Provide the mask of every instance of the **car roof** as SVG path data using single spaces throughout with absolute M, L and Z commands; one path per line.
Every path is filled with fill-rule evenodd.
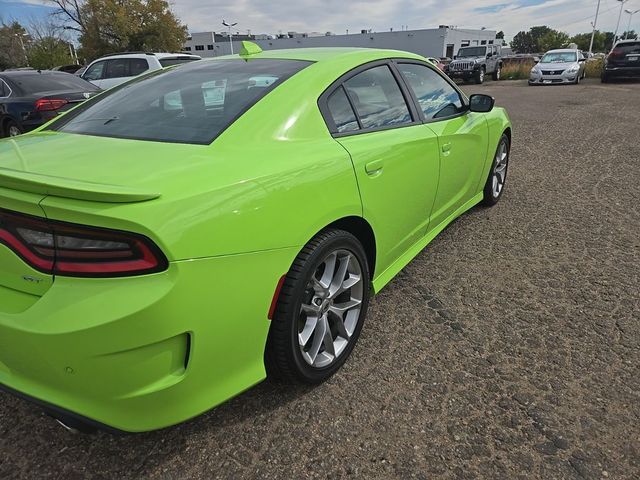
M 547 51 L 546 53 L 575 53 L 573 52 L 577 53 L 578 51 L 578 49 L 570 49 L 567 48 L 563 49 L 555 49 Z
M 425 59 L 419 55 L 404 51 L 394 50 L 350 47 L 322 47 L 320 48 L 280 49 L 270 50 L 266 50 L 259 53 L 248 56 L 250 58 L 299 60 L 315 62 L 321 62 L 349 58 L 355 61 L 373 61 L 378 59 L 393 58 L 404 58 Z M 239 55 L 227 56 L 208 58 L 206 60 L 240 57 Z M 247 58 L 247 56 L 243 56 L 240 58 Z
M 161 52 L 157 53 L 149 52 L 124 52 L 120 53 L 115 53 L 102 56 L 95 60 L 100 60 L 118 58 L 145 58 L 154 57 L 160 59 L 171 57 L 189 57 L 196 58 L 200 59 L 201 57 L 197 55 L 187 52 L 177 52 L 173 53 Z
M 0 75 L 11 77 L 12 76 L 20 76 L 22 77 L 28 75 L 69 75 L 68 73 L 59 71 L 47 70 L 35 70 L 31 69 L 29 70 L 9 70 L 1 72 L 0 71 Z

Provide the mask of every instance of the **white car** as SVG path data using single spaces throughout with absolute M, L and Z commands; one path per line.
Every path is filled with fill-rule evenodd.
M 137 53 L 125 53 L 113 54 L 101 57 L 91 63 L 81 75 L 82 78 L 92 83 L 102 89 L 108 89 L 148 71 L 158 70 L 168 66 L 200 60 L 201 56 L 179 53 Z
M 529 85 L 565 84 L 569 83 L 574 84 L 578 84 L 585 75 L 585 58 L 580 50 L 574 49 L 557 49 L 548 51 L 536 65 L 531 69 L 529 81 Z

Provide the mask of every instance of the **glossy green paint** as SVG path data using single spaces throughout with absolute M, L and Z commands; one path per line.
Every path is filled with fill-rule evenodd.
M 511 126 L 504 111 L 497 108 L 487 114 L 468 113 L 448 120 L 338 138 L 332 138 L 318 109 L 318 97 L 341 75 L 362 64 L 386 58 L 424 59 L 405 52 L 362 49 L 302 49 L 254 53 L 252 57 L 309 60 L 315 62 L 269 93 L 209 145 L 174 144 L 84 136 L 40 130 L 13 140 L 0 140 L 0 207 L 52 219 L 142 233 L 155 241 L 171 261 L 168 271 L 139 277 L 110 279 L 48 277 L 32 270 L 0 244 L 0 382 L 16 390 L 116 428 L 128 431 L 144 431 L 164 427 L 197 415 L 264 379 L 263 355 L 270 322 L 266 317 L 278 279 L 288 270 L 299 250 L 318 232 L 339 219 L 361 217 L 373 228 L 376 245 L 373 286 L 377 292 L 447 224 L 479 201 L 500 135 Z M 28 286 L 21 277 L 33 275 L 43 280 Z

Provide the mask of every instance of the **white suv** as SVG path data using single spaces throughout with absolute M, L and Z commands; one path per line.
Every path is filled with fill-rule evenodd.
M 161 69 L 168 66 L 200 60 L 201 56 L 179 53 L 144 53 L 137 52 L 133 53 L 125 53 L 113 54 L 101 57 L 90 64 L 82 74 L 81 77 L 102 89 L 107 89 L 123 83 L 132 78 L 145 72 Z

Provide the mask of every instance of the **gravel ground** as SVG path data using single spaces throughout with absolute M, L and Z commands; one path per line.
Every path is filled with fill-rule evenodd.
M 582 86 L 531 88 L 520 82 L 502 82 L 464 88 L 470 92 L 488 92 L 510 111 L 514 125 L 514 144 L 506 193 L 496 208 L 471 210 L 442 233 L 374 300 L 357 349 L 340 373 L 319 388 L 289 388 L 267 382 L 191 422 L 155 433 L 125 437 L 70 435 L 23 401 L 0 393 L 0 478 L 425 478 L 640 478 L 640 238 L 640 145 L 639 140 L 640 82 L 602 85 L 588 80 Z

